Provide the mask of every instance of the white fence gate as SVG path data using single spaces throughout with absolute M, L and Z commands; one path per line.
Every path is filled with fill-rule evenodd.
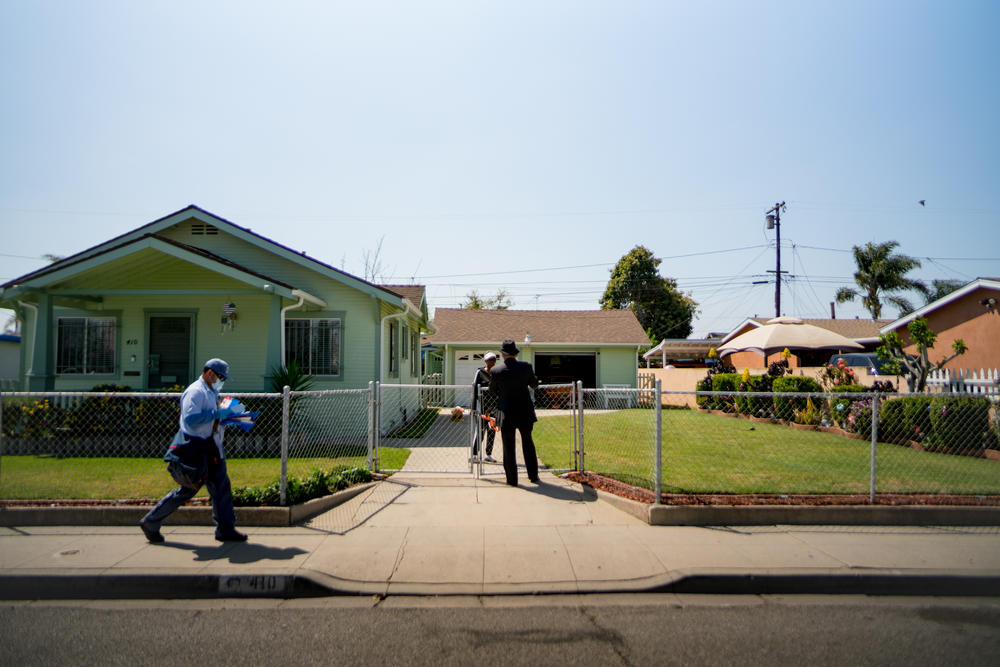
M 973 369 L 942 369 L 932 370 L 927 377 L 927 385 L 939 391 L 954 393 L 965 393 L 985 395 L 993 397 L 1000 396 L 1000 370 L 995 369 L 981 369 L 977 372 Z

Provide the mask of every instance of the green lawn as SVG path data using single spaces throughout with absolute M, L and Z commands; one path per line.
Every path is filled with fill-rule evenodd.
M 166 465 L 160 458 L 62 458 L 39 456 L 4 456 L 0 461 L 0 499 L 97 499 L 158 498 L 177 486 L 166 472 Z M 235 458 L 226 460 L 233 487 L 262 486 L 280 477 L 280 458 Z M 313 469 L 328 470 L 339 467 L 365 466 L 365 457 L 291 458 L 288 464 L 288 476 L 306 477 Z M 381 448 L 381 455 L 386 468 L 401 468 L 409 455 L 409 449 Z M 198 496 L 208 496 L 203 488 Z
M 663 410 L 662 415 L 663 453 L 663 492 L 696 493 L 867 493 L 869 488 L 870 442 L 851 439 L 838 435 L 706 414 L 691 410 Z M 1000 494 L 1000 461 L 916 451 L 899 445 L 880 443 L 876 455 L 876 492 Z M 650 411 L 627 410 L 612 413 L 592 414 L 585 417 L 584 443 L 586 469 L 652 489 L 655 477 L 654 464 L 655 425 Z M 543 419 L 553 424 L 535 430 L 539 456 L 549 467 L 566 467 L 570 455 L 553 434 L 563 430 L 556 422 L 570 419 L 562 416 Z

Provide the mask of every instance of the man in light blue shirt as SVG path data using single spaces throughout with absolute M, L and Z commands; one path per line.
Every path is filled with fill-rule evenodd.
M 187 387 L 181 398 L 179 430 L 165 458 L 173 465 L 182 464 L 188 475 L 177 475 L 172 468 L 171 473 L 181 485 L 166 495 L 140 522 L 140 527 L 149 542 L 158 543 L 165 541 L 159 530 L 163 520 L 179 507 L 196 495 L 202 485 L 206 485 L 212 501 L 216 540 L 237 542 L 246 541 L 247 536 L 235 529 L 236 517 L 233 505 L 231 485 L 227 472 L 223 444 L 223 428 L 218 424 L 231 415 L 228 409 L 218 407 L 219 393 L 229 376 L 229 365 L 218 358 L 207 360 L 200 378 Z

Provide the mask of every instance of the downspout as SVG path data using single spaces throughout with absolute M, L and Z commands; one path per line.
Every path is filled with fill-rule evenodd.
M 32 338 L 30 354 L 24 354 L 28 361 L 29 367 L 25 373 L 24 382 L 27 382 L 26 378 L 33 374 L 33 367 L 32 366 L 35 347 L 37 339 L 38 327 L 38 309 L 37 305 L 18 300 L 17 302 L 21 307 L 31 309 L 34 315 L 34 319 L 32 323 Z
M 298 302 L 282 308 L 280 312 L 280 352 L 281 356 L 280 363 L 284 368 L 286 361 L 286 342 L 285 321 L 287 312 L 301 308 L 307 300 L 312 304 L 324 308 L 327 306 L 326 302 L 297 289 L 292 289 L 292 297 L 298 297 Z

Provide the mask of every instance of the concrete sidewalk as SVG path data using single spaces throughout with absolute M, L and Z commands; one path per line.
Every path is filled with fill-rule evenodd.
M 478 479 L 469 476 L 401 473 L 296 527 L 248 527 L 249 543 L 217 544 L 211 526 L 164 525 L 165 544 L 148 544 L 137 527 L 38 526 L 0 528 L 0 599 L 136 597 L 294 596 L 341 594 L 471 595 L 616 592 L 825 593 L 1000 595 L 1000 527 L 749 526 L 745 527 L 652 526 L 617 508 L 593 490 L 542 472 L 542 483 L 508 487 L 497 474 Z

